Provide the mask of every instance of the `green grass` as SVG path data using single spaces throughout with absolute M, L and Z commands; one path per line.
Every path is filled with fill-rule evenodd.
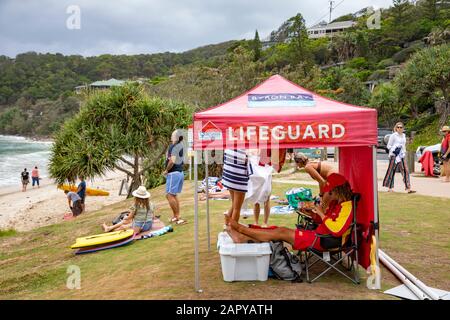
M 188 225 L 176 226 L 174 232 L 160 237 L 139 241 L 127 246 L 85 255 L 76 256 L 69 247 L 77 237 L 100 233 L 100 223 L 111 221 L 118 213 L 129 206 L 130 200 L 106 207 L 99 211 L 85 214 L 74 220 L 0 238 L 0 300 L 5 299 L 391 299 L 380 292 L 368 290 L 365 285 L 365 271 L 359 270 L 363 279 L 361 285 L 354 285 L 347 280 L 332 273 L 313 284 L 302 283 L 296 284 L 281 281 L 224 283 L 221 275 L 220 258 L 216 249 L 216 240 L 223 224 L 223 213 L 229 206 L 228 201 L 211 201 L 211 252 L 207 247 L 205 204 L 201 201 L 200 220 L 200 266 L 202 294 L 194 292 L 194 231 L 192 183 L 186 181 L 184 192 L 181 197 L 183 217 L 189 220 Z M 435 198 L 411 195 L 380 193 L 381 247 L 392 257 L 428 285 L 450 290 L 450 237 L 448 231 L 450 219 L 441 209 L 450 207 L 450 199 Z M 170 210 L 164 198 L 164 185 L 152 190 L 152 197 L 164 222 L 170 217 Z M 81 271 L 81 290 L 70 290 L 65 286 L 68 278 L 67 268 L 72 265 L 78 266 Z M 296 215 L 282 216 L 275 215 L 270 218 L 271 224 L 294 227 Z M 400 283 L 383 268 L 383 289 L 388 289 Z M 281 197 L 288 188 L 298 185 L 274 184 L 274 194 Z M 254 222 L 249 218 L 242 222 Z
M 13 229 L 8 229 L 6 230 L 0 230 L 0 238 L 2 237 L 6 237 L 13 236 L 17 234 L 17 231 Z

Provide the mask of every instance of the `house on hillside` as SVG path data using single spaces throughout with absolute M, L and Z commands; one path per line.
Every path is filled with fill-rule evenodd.
M 339 33 L 347 29 L 354 27 L 356 25 L 356 21 L 343 21 L 337 22 L 327 23 L 323 21 L 307 29 L 308 37 L 314 39 L 325 37 L 330 37 Z
M 97 81 L 92 83 L 88 85 L 83 85 L 75 87 L 75 89 L 76 93 L 80 93 L 82 90 L 87 89 L 108 89 L 114 86 L 122 86 L 125 82 L 125 81 L 112 78 L 108 80 Z

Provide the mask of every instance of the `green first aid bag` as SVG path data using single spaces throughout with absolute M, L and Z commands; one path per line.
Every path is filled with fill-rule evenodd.
M 300 202 L 311 201 L 313 200 L 312 192 L 311 189 L 307 188 L 299 187 L 301 188 L 293 188 L 287 191 L 286 192 L 286 198 L 288 201 L 290 206 L 291 206 L 295 209 L 297 209 L 299 205 Z

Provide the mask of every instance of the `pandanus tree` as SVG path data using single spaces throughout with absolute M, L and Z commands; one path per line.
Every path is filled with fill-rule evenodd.
M 450 44 L 443 44 L 438 46 L 426 48 L 413 55 L 402 70 L 397 76 L 394 81 L 401 93 L 401 99 L 409 101 L 417 101 L 422 98 L 427 98 L 434 101 L 436 109 L 436 113 L 440 115 L 439 125 L 442 126 L 448 123 L 450 115 Z M 412 110 L 418 109 L 418 106 L 411 105 Z
M 51 153 L 49 168 L 51 177 L 55 179 L 57 183 L 72 182 L 81 176 L 88 178 L 104 174 L 108 171 L 117 170 L 127 174 L 131 181 L 128 195 L 143 183 L 143 178 L 146 171 L 151 171 L 156 164 L 161 162 L 170 140 L 171 133 L 178 128 L 185 128 L 191 123 L 192 115 L 192 108 L 186 104 L 150 96 L 144 92 L 144 88 L 140 85 L 129 83 L 123 86 L 114 87 L 109 90 L 91 92 L 87 94 L 78 114 L 66 122 L 60 130 L 56 133 Z

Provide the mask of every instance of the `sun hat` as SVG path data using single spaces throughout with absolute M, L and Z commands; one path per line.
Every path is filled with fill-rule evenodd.
M 141 186 L 133 192 L 132 195 L 137 198 L 146 199 L 150 198 L 150 193 L 147 191 L 145 186 Z
M 339 174 L 335 173 L 332 173 L 327 179 L 325 186 L 324 186 L 322 191 L 325 192 L 329 192 L 335 188 L 344 184 L 347 183 L 347 179 L 343 176 Z
M 442 126 L 441 132 L 450 132 L 450 127 L 448 126 L 444 126 L 443 128 Z

